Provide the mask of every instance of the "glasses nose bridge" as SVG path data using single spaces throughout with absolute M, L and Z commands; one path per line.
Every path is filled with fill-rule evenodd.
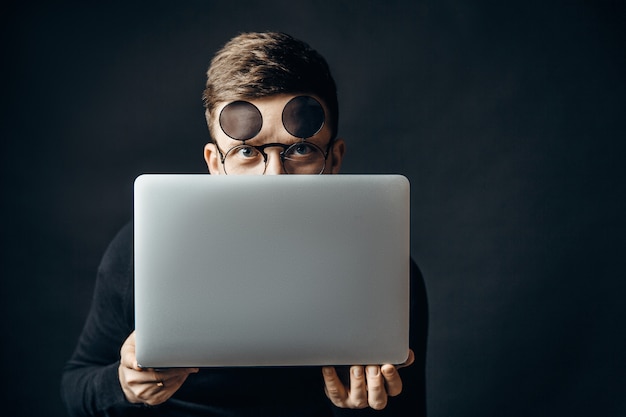
M 278 154 L 279 160 L 280 158 L 281 163 L 284 161 L 284 157 L 286 150 L 291 146 L 280 143 L 270 143 L 257 147 L 257 148 L 261 153 L 264 159 L 265 164 L 268 164 L 269 160 L 269 156 L 267 152 L 266 151 L 267 148 L 280 148 L 280 150 Z
M 289 145 L 278 143 L 270 143 L 258 148 L 262 154 L 264 159 L 265 167 L 264 174 L 279 174 L 285 172 L 284 163 L 284 154 Z M 265 151 L 269 148 L 280 148 L 274 151 L 269 153 L 275 155 L 278 150 L 277 159 L 270 159 L 270 155 Z

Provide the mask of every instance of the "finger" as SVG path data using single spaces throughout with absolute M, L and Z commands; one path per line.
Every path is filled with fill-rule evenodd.
M 402 392 L 403 386 L 401 378 L 397 370 L 409 366 L 414 363 L 415 357 L 414 352 L 409 348 L 409 354 L 407 360 L 402 364 L 395 366 L 388 364 L 381 366 L 381 372 L 385 380 L 387 395 L 393 397 L 398 395 Z
M 146 373 L 128 367 L 120 362 L 118 369 L 118 377 L 123 392 L 127 400 L 132 403 L 142 403 L 144 398 L 148 395 L 147 391 L 150 387 L 146 382 Z
M 385 388 L 385 381 L 381 371 L 381 367 L 376 365 L 370 365 L 366 367 L 367 391 L 367 397 L 369 406 L 376 410 L 380 410 L 386 407 L 388 398 Z
M 135 400 L 130 402 L 147 404 L 148 405 L 156 405 L 161 403 L 171 396 L 171 394 L 169 394 L 170 388 L 166 389 L 162 386 L 159 386 L 153 378 L 146 380 L 132 384 L 132 394 Z
M 126 384 L 127 390 L 123 391 L 128 394 L 126 395 L 130 402 L 141 403 L 154 406 L 162 403 L 169 399 L 182 385 L 185 381 L 190 373 L 197 371 L 197 368 L 177 368 L 165 370 L 156 370 L 147 368 L 140 372 L 129 370 L 131 377 L 126 380 Z
M 152 370 L 153 380 L 148 382 L 155 382 L 157 386 L 161 387 L 165 386 L 169 387 L 176 384 L 180 379 L 183 383 L 190 374 L 199 372 L 199 368 L 171 368 L 173 369 L 161 370 Z
M 345 387 L 338 376 L 334 367 L 323 367 L 322 370 L 325 386 L 325 391 L 327 396 L 331 401 L 335 405 L 339 407 L 345 407 L 348 396 Z
M 154 406 L 162 403 L 169 399 L 183 384 L 187 378 L 189 374 L 181 374 L 177 375 L 171 375 L 164 379 L 158 382 L 152 381 L 146 384 L 141 397 L 143 403 Z
M 398 395 L 402 392 L 403 386 L 402 380 L 396 367 L 388 364 L 381 367 L 381 372 L 383 376 L 386 385 L 386 389 L 387 395 L 393 397 Z
M 352 366 L 350 369 L 350 385 L 348 397 L 348 406 L 351 408 L 366 408 L 368 405 L 368 397 L 366 381 L 364 374 L 364 366 Z

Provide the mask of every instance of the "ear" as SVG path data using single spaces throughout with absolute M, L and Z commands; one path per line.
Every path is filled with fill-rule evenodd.
M 210 174 L 214 175 L 218 175 L 222 174 L 219 153 L 214 143 L 207 143 L 204 148 L 204 158 L 206 163 Z
M 332 147 L 330 151 L 331 163 L 330 170 L 328 171 L 332 174 L 336 174 L 339 173 L 346 148 L 345 140 L 338 138 L 334 142 Z

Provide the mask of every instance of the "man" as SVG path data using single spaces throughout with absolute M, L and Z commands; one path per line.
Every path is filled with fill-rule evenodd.
M 226 368 L 212 369 L 182 368 L 159 370 L 139 368 L 135 357 L 133 320 L 132 265 L 132 227 L 127 225 L 109 246 L 100 265 L 92 307 L 75 351 L 67 365 L 62 378 L 62 393 L 71 416 L 214 416 L 282 416 L 339 416 L 351 413 L 363 414 L 374 409 L 381 415 L 425 415 L 424 369 L 427 313 L 425 291 L 417 268 L 412 262 L 410 356 L 403 369 L 389 364 L 373 365 L 357 364 L 349 368 L 347 377 L 340 379 L 334 367 L 312 368 Z M 306 44 L 282 33 L 250 33 L 236 36 L 216 54 L 208 71 L 206 88 L 203 95 L 207 122 L 212 141 L 204 147 L 204 157 L 212 175 L 260 174 L 334 174 L 339 172 L 346 147 L 345 142 L 337 138 L 338 110 L 335 84 L 325 60 Z

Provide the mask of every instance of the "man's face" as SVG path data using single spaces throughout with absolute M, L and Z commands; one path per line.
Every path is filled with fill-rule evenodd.
M 283 124 L 283 110 L 298 95 L 282 94 L 262 98 L 245 100 L 255 106 L 260 113 L 260 130 L 253 129 L 253 134 L 235 140 L 232 136 L 238 137 L 233 132 L 246 131 L 247 118 L 241 118 L 243 126 L 237 126 L 237 117 L 229 126 L 224 119 L 220 122 L 220 115 L 223 109 L 232 103 L 228 102 L 218 103 L 213 113 L 206 115 L 215 143 L 208 143 L 203 152 L 210 174 L 227 174 L 247 173 L 247 167 L 250 163 L 252 153 L 262 152 L 267 157 L 260 162 L 259 168 L 249 173 L 276 175 L 290 173 L 300 173 L 298 168 L 291 168 L 292 161 L 281 159 L 281 152 L 294 152 L 293 167 L 306 165 L 298 165 L 298 160 L 312 150 L 325 152 L 329 150 L 324 164 L 320 166 L 323 172 L 300 172 L 315 174 L 321 173 L 328 174 L 338 173 L 345 150 L 345 142 L 341 139 L 337 139 L 328 147 L 331 140 L 331 129 L 328 123 L 324 123 L 318 131 L 305 139 L 297 137 L 288 131 L 289 123 Z M 322 106 L 324 114 L 328 115 L 328 109 L 320 98 L 314 97 Z M 297 146 L 287 150 L 287 145 L 302 144 L 306 147 Z M 251 147 L 240 147 L 243 145 L 250 145 Z M 316 145 L 307 148 L 308 144 Z M 229 112 L 228 107 L 223 113 Z

